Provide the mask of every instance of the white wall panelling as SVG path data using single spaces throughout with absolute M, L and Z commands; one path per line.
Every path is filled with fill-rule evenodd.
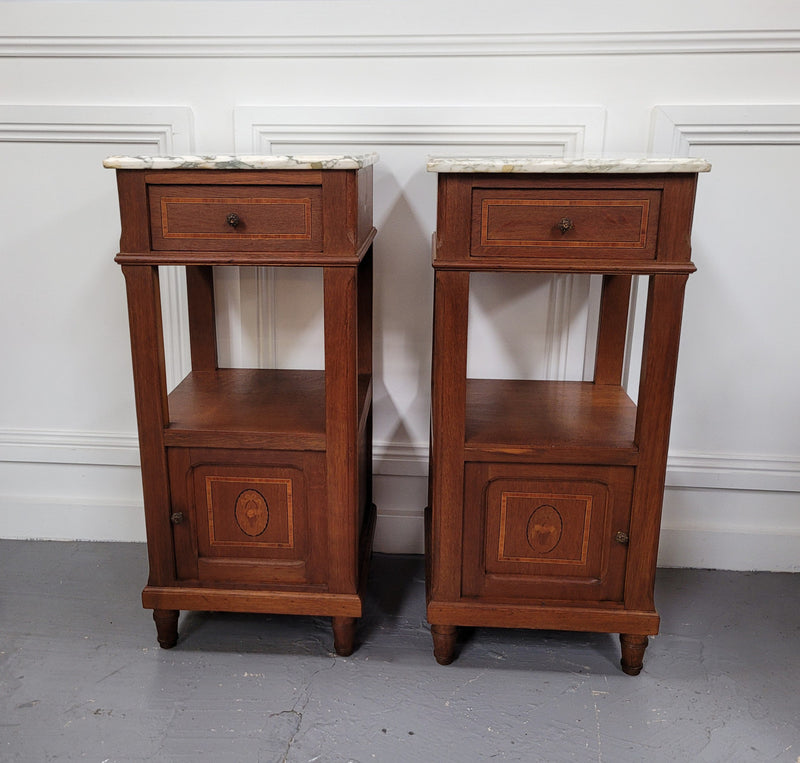
M 432 279 L 430 237 L 435 222 L 435 178 L 423 170 L 426 153 L 484 152 L 704 154 L 715 166 L 700 182 L 693 241 L 698 272 L 689 280 L 662 535 L 662 564 L 796 570 L 798 562 L 800 465 L 796 297 L 798 259 L 790 235 L 798 162 L 797 58 L 800 53 L 800 3 L 674 0 L 669 5 L 573 0 L 568 14 L 559 0 L 503 0 L 466 7 L 462 0 L 407 0 L 403 3 L 297 0 L 254 3 L 235 0 L 70 0 L 0 1 L 0 138 L 3 277 L 0 281 L 0 536 L 141 539 L 143 535 L 123 280 L 113 260 L 119 234 L 114 175 L 99 164 L 110 153 L 273 151 L 375 147 L 383 157 L 376 167 L 375 493 L 380 512 L 376 547 L 389 551 L 421 551 L 427 460 Z M 596 279 L 473 278 L 470 373 L 580 377 L 592 372 Z M 315 269 L 218 270 L 221 362 L 225 364 L 303 366 L 321 364 L 321 279 Z M 186 368 L 183 279 L 165 272 L 163 282 L 170 381 Z M 629 389 L 636 393 L 639 320 L 631 331 Z
M 121 153 L 192 151 L 192 111 L 183 107 L 43 106 L 0 106 L 0 146 L 6 178 L 2 191 L 4 278 L 0 284 L 5 372 L 0 376 L 0 477 L 0 536 L 11 537 L 84 538 L 126 540 L 143 538 L 143 525 L 123 279 L 112 259 L 119 242 L 119 216 L 114 194 L 114 173 L 100 166 L 105 155 Z M 185 287 L 173 268 L 162 279 L 168 346 L 168 374 L 174 382 L 186 365 L 185 327 L 179 316 Z
M 800 355 L 797 342 L 798 312 L 795 293 L 800 274 L 791 222 L 796 215 L 796 184 L 800 166 L 800 105 L 697 105 L 657 107 L 653 113 L 653 152 L 703 156 L 713 163 L 712 173 L 700 179 L 700 192 L 696 209 L 693 258 L 698 268 L 687 289 L 685 324 L 677 384 L 661 557 L 662 563 L 748 568 L 800 569 L 800 395 Z

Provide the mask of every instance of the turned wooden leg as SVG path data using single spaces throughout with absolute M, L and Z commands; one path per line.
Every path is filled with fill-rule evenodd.
M 334 637 L 334 649 L 339 656 L 348 656 L 352 654 L 354 650 L 357 619 L 352 617 L 333 616 L 332 619 L 332 626 Z
M 620 634 L 621 652 L 621 664 L 623 672 L 629 675 L 638 675 L 642 669 L 644 652 L 648 644 L 648 638 L 646 635 L 624 634 Z
M 158 643 L 162 648 L 167 649 L 174 647 L 178 639 L 178 628 L 179 610 L 165 610 L 155 609 L 153 612 L 153 618 L 156 625 Z
M 453 662 L 455 655 L 455 651 L 457 631 L 457 627 L 448 625 L 432 625 L 431 630 L 434 646 L 434 656 L 437 662 L 442 665 L 447 665 Z

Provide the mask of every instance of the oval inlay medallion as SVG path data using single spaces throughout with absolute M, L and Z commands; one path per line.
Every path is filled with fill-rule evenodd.
M 262 534 L 266 529 L 269 523 L 269 511 L 266 500 L 257 490 L 247 489 L 240 493 L 237 499 L 235 507 L 235 518 L 241 530 L 246 534 L 253 537 Z
M 544 504 L 538 507 L 530 516 L 527 527 L 527 539 L 530 546 L 535 552 L 544 554 L 550 552 L 559 544 L 563 531 L 563 521 L 561 516 L 554 506 Z

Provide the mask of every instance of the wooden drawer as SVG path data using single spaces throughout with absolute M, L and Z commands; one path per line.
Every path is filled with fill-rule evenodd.
M 467 463 L 465 468 L 464 539 L 462 592 L 463 596 L 513 600 L 608 601 L 619 602 L 623 600 L 627 546 L 615 539 L 617 533 L 628 533 L 630 504 L 634 469 L 626 467 L 589 467 Z
M 209 583 L 259 583 L 299 585 L 322 582 L 327 545 L 324 518 L 324 457 L 314 453 L 272 453 L 273 463 L 265 462 L 271 452 L 252 452 L 173 448 L 168 451 L 174 511 L 184 514 L 181 520 L 173 525 L 178 577 Z
M 547 189 L 508 189 L 474 188 L 472 194 L 472 225 L 470 251 L 472 257 L 549 258 L 585 258 L 655 260 L 660 198 L 660 191 L 613 189 L 609 190 Z
M 236 186 L 190 185 L 149 185 L 148 189 L 151 227 L 152 249 L 159 251 L 276 251 L 321 252 L 323 243 L 322 220 L 322 186 L 248 185 Z

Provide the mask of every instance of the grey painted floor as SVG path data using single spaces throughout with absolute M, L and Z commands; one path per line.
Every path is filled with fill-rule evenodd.
M 351 658 L 335 657 L 326 618 L 183 613 L 179 645 L 170 652 L 158 649 L 150 613 L 139 607 L 139 594 L 146 576 L 146 553 L 142 545 L 0 541 L 0 761 L 183 761 L 575 761 L 800 761 L 800 575 L 676 570 L 659 570 L 657 600 L 662 616 L 662 634 L 650 642 L 641 676 L 628 678 L 618 669 L 618 642 L 615 636 L 485 629 L 465 632 L 458 661 L 445 668 L 434 663 L 425 616 L 422 557 L 374 556 L 369 601 L 359 632 L 361 646 Z

